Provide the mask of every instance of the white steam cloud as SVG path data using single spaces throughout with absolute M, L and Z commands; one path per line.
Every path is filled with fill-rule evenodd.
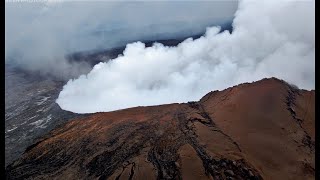
M 103 111 L 108 111 L 143 105 L 153 105 L 177 102 L 185 102 L 193 100 L 197 100 L 210 91 L 216 89 L 220 90 L 244 82 L 248 82 L 274 76 L 285 80 L 296 85 L 301 88 L 310 89 L 314 88 L 315 78 L 315 10 L 314 1 L 286 1 L 272 0 L 258 1 L 244 0 L 239 2 L 239 6 L 233 24 L 234 30 L 232 34 L 227 31 L 218 34 L 220 28 L 214 27 L 207 28 L 205 35 L 197 40 L 187 39 L 176 47 L 166 47 L 160 44 L 155 44 L 151 47 L 146 48 L 144 44 L 139 42 L 128 44 L 123 55 L 107 63 L 101 63 L 95 66 L 89 74 L 81 76 L 77 79 L 71 80 L 65 85 L 58 98 L 57 102 L 63 109 L 79 113 L 89 113 Z

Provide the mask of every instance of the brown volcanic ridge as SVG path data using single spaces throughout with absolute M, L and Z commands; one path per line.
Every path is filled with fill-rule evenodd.
M 6 179 L 132 179 L 266 179 L 315 179 L 315 152 L 314 148 L 315 136 L 315 91 L 300 90 L 281 80 L 270 78 L 251 83 L 246 83 L 220 91 L 214 91 L 207 94 L 199 102 L 194 102 L 145 107 L 137 107 L 111 112 L 97 113 L 81 119 L 75 119 L 55 129 L 26 150 L 22 157 L 6 168 Z

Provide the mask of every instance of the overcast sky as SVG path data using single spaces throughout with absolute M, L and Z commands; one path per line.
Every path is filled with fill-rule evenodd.
M 5 3 L 5 42 L 6 62 L 13 62 L 26 69 L 34 70 L 38 70 L 60 76 L 72 77 L 72 74 L 78 75 L 80 71 L 87 72 L 89 67 L 84 64 L 71 64 L 67 63 L 64 57 L 68 53 L 93 49 L 103 49 L 126 44 L 134 40 L 153 39 L 159 39 L 186 36 L 190 36 L 204 31 L 207 26 L 233 21 L 232 20 L 238 4 L 237 1 L 174 2 L 165 1 L 151 2 L 127 2 L 97 1 L 93 2 L 87 1 L 78 1 L 74 2 L 58 2 L 54 3 L 50 2 L 36 3 Z

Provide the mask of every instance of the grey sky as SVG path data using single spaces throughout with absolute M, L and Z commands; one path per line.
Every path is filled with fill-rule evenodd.
M 237 1 L 176 2 L 95 2 L 81 1 L 79 2 L 49 3 L 48 2 L 38 3 L 6 3 L 5 10 L 5 43 L 6 61 L 11 61 L 9 57 L 14 57 L 16 64 L 28 69 L 60 74 L 70 68 L 74 68 L 76 66 L 71 66 L 64 60 L 64 55 L 71 52 L 78 51 L 101 48 L 106 48 L 125 44 L 125 42 L 142 39 L 148 39 L 167 38 L 179 36 L 187 36 L 202 32 L 204 32 L 206 27 L 232 20 L 237 7 Z

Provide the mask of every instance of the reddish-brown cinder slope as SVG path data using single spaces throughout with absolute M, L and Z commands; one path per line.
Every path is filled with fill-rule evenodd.
M 233 88 L 230 88 L 222 92 L 216 92 L 210 93 L 200 100 L 206 111 L 213 117 L 215 122 L 219 128 L 235 140 L 241 148 L 246 159 L 253 164 L 265 179 L 314 179 L 314 113 L 314 91 L 298 90 L 277 79 L 274 78 L 270 79 L 265 79 L 252 84 L 243 84 Z
M 278 79 L 272 78 L 252 83 L 243 84 L 221 91 L 210 92 L 198 102 L 194 102 L 147 107 L 139 107 L 104 113 L 96 113 L 86 118 L 73 120 L 52 131 L 33 145 L 28 148 L 22 157 L 6 168 L 6 179 L 45 179 L 49 178 L 64 179 L 311 179 L 315 179 L 314 146 L 315 137 L 314 132 L 314 100 L 315 92 L 298 89 Z

